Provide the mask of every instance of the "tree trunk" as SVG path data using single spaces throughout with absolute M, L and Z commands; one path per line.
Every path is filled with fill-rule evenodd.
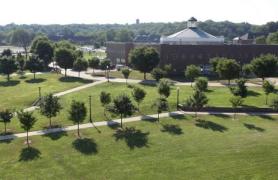
M 159 117 L 160 119 L 159 115 L 159 111 L 158 114 L 158 119 L 157 117 L 159 123 Z
M 52 127 L 51 116 L 49 119 L 49 127 L 51 128 Z
M 230 79 L 228 79 L 228 86 L 230 86 Z
M 30 146 L 29 145 L 29 141 L 28 130 L 27 131 L 27 141 L 28 149 Z
M 195 112 L 195 118 L 197 118 L 197 109 Z
M 10 81 L 10 74 L 7 74 L 7 80 Z
M 79 79 L 80 77 L 80 70 L 78 73 Z
M 122 114 L 120 115 L 121 119 L 121 129 L 122 127 Z
M 6 123 L 4 123 L 5 129 L 5 135 L 6 133 Z
M 191 88 L 193 83 L 191 80 Z
M 144 80 L 146 80 L 146 73 L 144 71 Z
M 266 95 L 266 106 L 268 103 L 268 95 Z
M 65 77 L 67 77 L 67 68 L 65 68 Z
M 79 121 L 78 124 L 78 137 L 80 137 L 79 126 Z
M 95 75 L 95 72 L 93 67 L 93 75 Z
M 137 105 L 138 103 L 138 112 L 140 112 L 140 103 L 138 101 Z
M 126 80 L 126 86 L 127 84 L 127 78 Z
M 36 73 L 34 71 L 33 76 L 33 78 L 36 79 L 36 74 L 35 76 Z
M 24 47 L 25 55 L 25 56 L 26 62 L 28 57 L 27 47 Z

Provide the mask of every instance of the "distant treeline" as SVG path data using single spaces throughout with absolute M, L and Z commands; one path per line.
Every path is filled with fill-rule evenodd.
M 135 36 L 140 34 L 163 35 L 168 35 L 179 31 L 186 28 L 186 22 L 177 22 L 173 23 L 146 23 L 125 25 L 115 24 L 94 24 L 90 25 L 82 24 L 60 25 L 21 25 L 11 24 L 3 26 L 0 26 L 0 45 L 6 45 L 10 44 L 10 38 L 13 31 L 17 29 L 22 29 L 30 31 L 35 37 L 38 34 L 43 34 L 48 36 L 50 40 L 56 41 L 63 40 L 68 40 L 73 42 L 77 44 L 85 44 L 104 45 L 106 41 L 117 41 L 121 42 L 132 41 Z M 228 21 L 220 22 L 216 22 L 210 20 L 199 23 L 199 27 L 207 32 L 217 36 L 223 35 L 226 39 L 226 41 L 231 41 L 234 37 L 244 35 L 242 34 L 249 33 L 253 37 L 266 36 L 270 33 L 277 32 L 278 30 L 278 22 L 270 22 L 264 25 L 254 25 L 247 23 L 233 23 Z

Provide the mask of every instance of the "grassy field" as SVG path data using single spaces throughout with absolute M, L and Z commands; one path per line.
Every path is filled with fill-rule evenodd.
M 94 52 L 84 52 L 84 58 L 88 60 L 93 57 L 97 57 L 101 59 L 107 58 L 106 57 L 106 53 L 101 51 L 96 51 Z
M 278 175 L 277 167 L 278 163 L 278 121 L 272 117 L 262 118 L 251 116 L 233 120 L 227 117 L 205 116 L 198 120 L 193 120 L 191 116 L 162 119 L 160 123 L 148 121 L 125 124 L 126 129 L 122 130 L 106 127 L 99 127 L 100 134 L 94 128 L 81 131 L 83 139 L 76 139 L 76 132 L 61 133 L 43 136 L 37 136 L 31 137 L 32 147 L 29 151 L 24 144 L 25 139 L 21 138 L 8 142 L 0 142 L 0 165 L 1 179 L 206 179 L 277 179 Z
M 144 78 L 144 77 L 143 73 L 140 72 L 136 70 L 132 70 L 130 74 L 129 79 L 143 80 Z M 110 71 L 109 76 L 109 77 L 114 78 L 124 78 L 122 72 L 120 71 Z M 152 74 L 148 73 L 146 75 L 146 79 L 149 80 L 154 80 L 154 78 L 150 75 Z M 96 75 L 94 76 L 105 76 L 105 73 L 103 72 L 99 72 L 94 74 Z
M 41 87 L 41 91 L 42 95 L 44 95 L 51 92 L 51 93 L 60 92 L 69 89 L 91 82 L 92 81 L 82 80 L 83 79 L 69 77 L 65 78 L 61 75 L 53 74 L 45 74 L 37 75 L 35 80 L 33 80 L 33 75 L 28 75 L 24 77 L 18 76 L 12 76 L 10 82 L 6 82 L 6 77 L 0 75 L 0 108 L 9 108 L 18 109 L 31 106 L 32 103 L 37 99 L 39 95 L 38 88 Z

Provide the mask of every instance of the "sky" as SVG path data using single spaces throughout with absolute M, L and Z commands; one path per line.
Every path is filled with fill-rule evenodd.
M 11 23 L 22 24 L 70 24 L 74 23 L 83 24 L 105 24 L 107 23 L 112 24 L 116 23 L 121 24 L 133 24 L 137 18 L 142 22 L 173 22 L 186 21 L 193 16 L 202 21 L 210 19 L 217 21 L 223 21 L 228 20 L 234 22 L 247 22 L 260 25 L 270 21 L 278 21 L 278 0 L 97 0 L 99 1 L 93 0 L 2 0 L 0 4 L 0 25 L 3 25 Z

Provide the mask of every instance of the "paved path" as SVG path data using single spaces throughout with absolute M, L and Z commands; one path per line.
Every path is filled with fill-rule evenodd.
M 29 132 L 29 136 L 33 136 L 42 135 L 53 133 L 70 131 L 77 130 L 77 125 L 72 125 L 74 126 L 70 126 L 59 128 L 55 128 L 43 130 L 41 130 Z M 120 119 L 115 119 L 117 120 L 105 121 L 90 123 L 82 124 L 80 125 L 80 129 L 84 129 L 102 126 L 109 126 L 116 125 L 120 123 Z M 127 118 L 123 119 L 123 123 L 136 122 L 136 121 L 157 119 L 157 114 L 153 114 L 155 115 L 146 115 Z M 160 118 L 172 117 L 184 115 L 193 115 L 196 113 L 194 112 L 174 111 L 176 112 L 162 113 L 160 114 Z M 19 133 L 17 134 L 8 135 L 4 136 L 0 136 L 0 141 L 3 140 L 7 140 L 26 137 L 26 133 Z M 237 113 L 237 115 L 246 116 L 246 115 L 251 116 L 265 115 L 272 116 L 278 116 L 278 113 L 262 113 L 256 112 L 258 113 Z M 235 114 L 233 113 L 212 112 L 198 112 L 198 115 L 223 115 L 232 116 Z

